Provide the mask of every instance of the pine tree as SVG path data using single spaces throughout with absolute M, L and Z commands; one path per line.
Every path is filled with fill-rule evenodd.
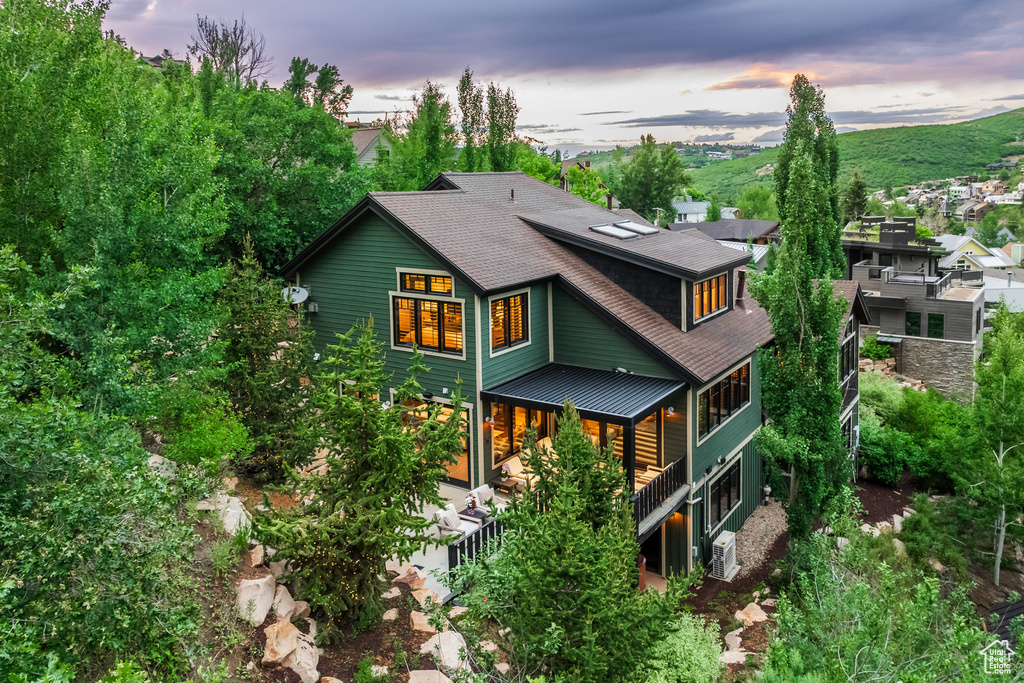
M 327 468 L 306 477 L 292 476 L 292 489 L 307 505 L 254 515 L 254 524 L 262 541 L 274 547 L 300 585 L 302 598 L 310 602 L 329 640 L 337 640 L 347 619 L 362 628 L 380 620 L 386 562 L 394 556 L 403 562 L 428 545 L 441 542 L 430 532 L 431 522 L 420 514 L 426 505 L 443 505 L 437 487 L 463 448 L 464 423 L 458 411 L 443 420 L 435 406 L 415 430 L 408 429 L 413 417 L 405 404 L 423 391 L 416 380 L 426 369 L 418 352 L 413 354 L 409 377 L 396 391 L 393 405 L 385 405 L 382 393 L 391 376 L 384 370 L 383 345 L 377 340 L 372 321 L 355 326 L 326 349 L 325 372 L 317 377 L 313 403 L 318 411 L 315 421 Z M 457 380 L 452 405 L 461 406 L 461 380 Z
M 822 202 L 814 171 L 814 155 L 803 140 L 791 148 L 786 206 L 787 221 L 782 225 L 781 240 L 772 270 L 751 279 L 751 294 L 766 311 L 771 323 L 775 343 L 759 352 L 758 365 L 761 375 L 762 405 L 770 421 L 755 434 L 755 446 L 764 456 L 770 484 L 787 510 L 791 538 L 805 537 L 830 497 L 840 490 L 851 473 L 839 422 L 842 401 L 839 384 L 839 336 L 847 302 L 836 294 L 829 278 L 819 279 L 812 266 L 814 256 L 810 241 L 821 236 L 817 228 L 828 208 Z
M 865 182 L 861 176 L 859 171 L 855 170 L 848 186 L 843 194 L 842 205 L 842 222 L 844 226 L 850 222 L 859 220 L 865 214 L 867 205 L 867 187 Z
M 832 121 L 825 113 L 824 96 L 820 88 L 813 86 L 803 74 L 796 74 L 790 90 L 791 102 L 787 107 L 788 120 L 784 143 L 780 148 L 777 166 L 773 174 L 776 185 L 776 198 L 780 219 L 783 226 L 791 219 L 794 210 L 789 207 L 790 188 L 794 181 L 792 166 L 798 155 L 798 147 L 802 144 L 803 153 L 810 155 L 814 192 L 815 218 L 807 228 L 811 231 L 808 235 L 809 265 L 813 277 L 842 278 L 847 267 L 840 240 L 840 216 L 837 182 L 839 159 L 835 130 Z
M 229 263 L 226 282 L 220 297 L 227 313 L 220 334 L 225 343 L 224 361 L 230 369 L 225 379 L 226 390 L 256 446 L 253 456 L 235 466 L 251 472 L 260 479 L 280 481 L 288 469 L 308 462 L 314 446 L 305 423 L 309 409 L 306 386 L 312 358 L 311 335 L 298 321 L 282 295 L 280 285 L 268 278 L 255 256 L 251 237 L 244 238 L 242 259 Z
M 705 219 L 706 222 L 716 222 L 722 220 L 722 214 L 721 207 L 717 195 L 712 195 L 710 199 L 709 206 Z

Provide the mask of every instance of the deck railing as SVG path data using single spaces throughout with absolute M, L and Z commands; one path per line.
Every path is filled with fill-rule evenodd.
M 634 519 L 639 529 L 639 524 L 665 501 L 686 484 L 686 476 L 685 457 L 670 464 L 655 478 L 634 494 L 630 499 L 633 506 Z
M 449 570 L 453 570 L 465 561 L 474 559 L 478 554 L 482 552 L 487 542 L 493 539 L 500 543 L 500 538 L 505 530 L 504 526 L 498 519 L 493 519 L 480 527 L 480 528 L 448 546 L 448 562 Z

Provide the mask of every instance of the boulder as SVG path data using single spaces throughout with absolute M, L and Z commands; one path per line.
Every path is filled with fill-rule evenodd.
M 741 649 L 741 640 L 740 635 L 744 628 L 740 628 L 725 634 L 725 643 L 728 651 L 737 651 Z
M 304 620 L 306 621 L 308 629 L 308 633 L 307 637 L 314 642 L 317 634 L 317 628 L 315 620 L 314 620 L 305 616 Z
M 894 514 L 892 517 L 892 530 L 896 533 L 900 533 L 902 529 L 903 520 L 904 518 L 898 514 Z
M 929 565 L 937 572 L 942 572 L 945 568 L 940 561 L 933 559 L 929 559 Z
M 730 650 L 723 653 L 719 659 L 722 663 L 728 664 L 741 663 L 745 663 L 746 659 L 752 653 L 742 650 L 738 650 L 734 651 Z
M 906 547 L 904 543 L 898 539 L 893 539 L 895 550 L 897 556 L 906 556 Z
M 265 550 L 263 544 L 257 544 L 249 550 L 249 557 L 251 566 L 256 567 L 262 565 L 265 557 Z
M 341 683 L 343 682 L 339 679 L 329 676 L 325 676 L 320 679 L 319 683 Z
M 420 647 L 420 652 L 435 657 L 442 667 L 450 669 L 461 669 L 466 668 L 467 664 L 463 656 L 466 646 L 463 637 L 454 631 L 444 631 L 433 636 Z
M 295 615 L 296 604 L 287 588 L 283 585 L 278 585 L 276 589 L 272 610 L 279 618 L 285 621 L 290 621 Z
M 876 528 L 880 534 L 887 534 L 891 532 L 892 528 L 892 524 L 888 522 L 884 521 L 877 522 Z
M 777 604 L 777 600 L 773 598 L 768 598 L 770 599 L 765 599 L 762 603 L 763 608 L 764 607 L 773 607 Z
M 438 670 L 415 670 L 409 672 L 409 683 L 451 683 L 450 679 Z
M 384 677 L 388 675 L 389 671 L 388 667 L 385 665 L 371 665 L 371 673 L 375 678 L 380 677 Z
M 742 610 L 735 613 L 735 619 L 743 622 L 746 626 L 750 626 L 755 623 L 767 620 L 768 617 L 761 607 L 755 603 L 751 602 Z
M 837 547 L 840 551 L 844 549 L 849 543 L 849 539 L 842 537 L 836 537 L 836 541 Z M 781 572 L 781 570 L 777 570 Z
M 511 666 L 507 663 L 502 662 L 495 665 L 495 669 L 502 674 L 507 674 Z
M 397 619 L 398 613 L 398 608 L 393 608 L 384 612 L 383 617 L 382 617 L 384 621 L 393 621 Z
M 397 587 L 393 587 L 381 596 L 384 599 L 389 599 L 393 598 L 400 597 L 401 591 Z
M 262 578 L 242 580 L 237 588 L 236 601 L 236 606 L 238 613 L 242 619 L 247 621 L 254 626 L 260 625 L 265 619 L 274 601 L 275 595 L 275 583 L 273 575 L 267 575 Z
M 250 527 L 251 521 L 247 512 L 239 499 L 235 497 L 229 497 L 225 508 L 220 511 L 220 518 L 225 531 L 231 535 L 235 535 L 241 529 L 247 531 Z
M 217 495 L 212 497 L 200 500 L 196 503 L 196 511 L 205 511 L 222 510 L 227 506 L 228 500 L 227 496 L 221 495 Z
M 430 601 L 436 604 L 440 603 L 440 596 L 432 590 L 426 589 L 421 589 L 412 591 L 412 595 L 422 607 L 424 606 Z
M 422 588 L 425 583 L 426 577 L 422 576 L 415 567 L 410 567 L 406 573 L 394 579 L 392 582 L 394 586 L 403 585 L 408 586 L 410 590 L 415 591 Z
M 428 618 L 423 612 L 413 611 L 410 614 L 410 626 L 414 631 L 418 631 L 426 633 L 436 633 L 437 629 L 430 624 Z
M 237 485 L 239 481 L 237 477 L 226 477 L 222 479 L 223 485 L 227 491 L 233 490 Z
M 265 666 L 278 666 L 298 647 L 299 630 L 288 621 L 279 621 L 265 628 L 266 642 L 264 649 L 264 655 L 261 663 Z
M 297 643 L 297 647 L 283 661 L 282 666 L 290 669 L 298 675 L 301 683 L 317 683 L 320 678 L 317 668 L 319 661 L 319 652 L 311 637 L 300 633 Z
M 287 560 L 281 560 L 283 561 L 269 562 L 268 566 L 274 578 L 277 579 L 287 573 Z
M 310 608 L 307 601 L 294 601 L 295 607 L 292 617 L 292 619 L 309 617 L 310 612 Z
M 861 531 L 866 534 L 872 534 L 872 533 L 874 529 L 875 528 L 870 525 L 865 523 L 860 526 L 860 531 Z
M 177 467 L 174 462 L 154 453 L 149 459 L 148 464 L 156 471 L 159 476 L 172 481 L 175 478 Z

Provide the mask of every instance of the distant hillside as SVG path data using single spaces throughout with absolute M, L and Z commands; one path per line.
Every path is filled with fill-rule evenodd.
M 996 162 L 1007 156 L 1024 155 L 1024 108 L 993 116 L 954 124 L 903 127 L 844 133 L 838 136 L 841 163 L 840 182 L 845 183 L 855 167 L 861 170 L 870 188 L 881 189 L 887 181 L 897 186 L 973 173 L 983 172 L 984 165 Z M 755 171 L 777 160 L 778 148 L 769 148 L 760 154 L 741 159 L 715 162 L 692 172 L 695 187 L 705 192 L 716 193 L 725 201 L 733 201 L 745 186 L 752 184 L 771 185 L 771 175 L 757 176 Z

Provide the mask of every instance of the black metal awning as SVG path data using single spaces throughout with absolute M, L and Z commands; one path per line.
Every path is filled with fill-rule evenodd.
M 549 365 L 481 392 L 480 397 L 485 401 L 508 404 L 545 411 L 555 411 L 561 408 L 566 400 L 571 401 L 583 418 L 621 424 L 635 425 L 649 415 L 673 394 L 685 387 L 686 383 L 676 379 L 668 379 L 558 364 Z

